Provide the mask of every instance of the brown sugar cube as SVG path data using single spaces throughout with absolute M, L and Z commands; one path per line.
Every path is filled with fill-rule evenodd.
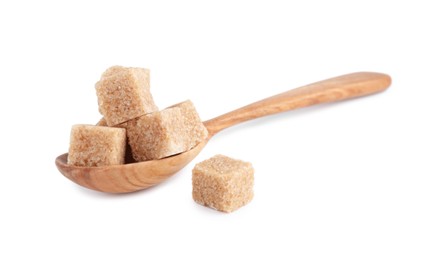
M 162 158 L 187 151 L 203 141 L 207 138 L 208 133 L 202 122 L 191 101 L 188 100 L 165 109 L 161 111 L 151 113 L 129 121 L 118 126 L 125 127 L 127 130 L 128 140 L 132 150 L 133 156 L 136 161 L 143 161 Z
M 199 204 L 210 207 L 217 210 L 225 212 L 231 212 L 245 205 L 253 199 L 253 193 L 254 171 L 250 163 L 237 160 L 221 155 L 217 155 L 213 157 L 197 164 L 192 171 L 193 199 Z
M 157 111 L 158 109 L 153 100 L 150 90 L 150 72 L 148 69 L 138 68 L 130 68 L 118 66 L 114 66 L 106 70 L 102 75 L 101 79 L 97 82 L 95 86 L 98 99 L 99 109 L 100 112 L 104 117 L 109 126 L 113 126 L 154 111 Z
M 74 125 L 71 130 L 70 144 L 68 158 L 68 165 L 85 166 L 91 167 L 96 166 L 101 166 L 123 164 L 124 160 L 126 143 L 126 130 L 121 128 L 86 125 Z
M 126 149 L 124 162 L 127 164 L 128 163 L 133 163 L 136 161 L 133 158 L 132 151 L 130 146 L 128 142 L 126 144 Z M 103 118 L 101 118 L 96 124 L 96 126 L 108 126 L 106 120 Z M 118 127 L 117 125 L 116 127 Z

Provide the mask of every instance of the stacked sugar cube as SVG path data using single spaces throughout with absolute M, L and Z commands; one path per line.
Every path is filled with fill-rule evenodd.
M 150 73 L 148 69 L 114 66 L 105 71 L 95 86 L 98 100 L 99 111 L 104 117 L 95 125 L 76 125 L 72 127 L 68 160 L 68 164 L 78 166 L 102 166 L 120 164 L 133 161 L 143 161 L 162 158 L 187 151 L 205 139 L 208 133 L 201 121 L 191 101 L 188 100 L 159 111 L 150 92 Z

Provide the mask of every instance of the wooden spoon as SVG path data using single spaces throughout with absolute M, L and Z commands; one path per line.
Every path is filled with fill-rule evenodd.
M 359 72 L 329 79 L 291 90 L 265 99 L 251 104 L 215 118 L 204 122 L 209 134 L 208 139 L 190 150 L 164 159 L 119 165 L 100 167 L 80 167 L 67 165 L 67 154 L 58 156 L 55 162 L 58 169 L 65 177 L 78 184 L 87 188 L 99 191 L 113 193 L 126 193 L 144 189 L 160 183 L 183 168 L 196 157 L 206 144 L 210 138 L 220 131 L 231 126 L 253 119 L 286 111 L 318 104 L 348 99 L 380 92 L 388 88 L 391 83 L 391 78 L 386 74 L 367 72 Z

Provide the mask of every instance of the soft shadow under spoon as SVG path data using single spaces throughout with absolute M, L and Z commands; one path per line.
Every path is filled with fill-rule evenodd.
M 336 77 L 291 90 L 259 101 L 212 119 L 204 122 L 209 134 L 208 139 L 186 152 L 162 159 L 128 164 L 99 167 L 80 167 L 67 165 L 67 153 L 57 157 L 55 163 L 60 172 L 70 180 L 84 187 L 99 191 L 113 193 L 127 193 L 151 187 L 163 181 L 183 168 L 197 156 L 212 136 L 226 128 L 253 119 L 286 111 L 318 104 L 348 99 L 380 92 L 388 88 L 391 83 L 391 78 L 385 74 L 369 72 L 359 72 Z

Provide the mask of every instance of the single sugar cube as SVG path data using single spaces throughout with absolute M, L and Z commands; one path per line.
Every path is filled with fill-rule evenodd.
M 210 207 L 223 212 L 231 212 L 245 205 L 251 201 L 253 196 L 254 171 L 251 163 L 233 159 L 222 155 L 218 155 L 197 164 L 192 171 L 192 182 L 193 188 L 192 195 L 194 200 L 199 204 Z
M 119 125 L 127 129 L 128 140 L 132 150 L 133 156 L 136 161 L 143 161 L 162 158 L 187 151 L 206 139 L 208 133 L 199 116 L 192 102 L 188 100 L 165 109 L 161 111 L 153 112 Z
M 126 130 L 121 128 L 87 125 L 74 125 L 71 130 L 70 144 L 68 158 L 68 164 L 78 166 L 86 166 L 90 167 L 111 165 L 124 164 L 126 141 Z
M 133 163 L 136 161 L 133 158 L 132 151 L 130 146 L 128 142 L 126 144 L 126 149 L 124 162 L 127 164 L 128 163 Z M 96 126 L 108 126 L 106 120 L 103 118 L 101 118 L 96 124 Z
M 106 70 L 102 75 L 101 79 L 97 82 L 95 86 L 98 99 L 99 109 L 100 112 L 104 117 L 109 126 L 114 126 L 143 115 L 158 110 L 158 109 L 153 100 L 150 90 L 150 73 L 149 69 L 124 67 L 120 66 L 115 66 Z

